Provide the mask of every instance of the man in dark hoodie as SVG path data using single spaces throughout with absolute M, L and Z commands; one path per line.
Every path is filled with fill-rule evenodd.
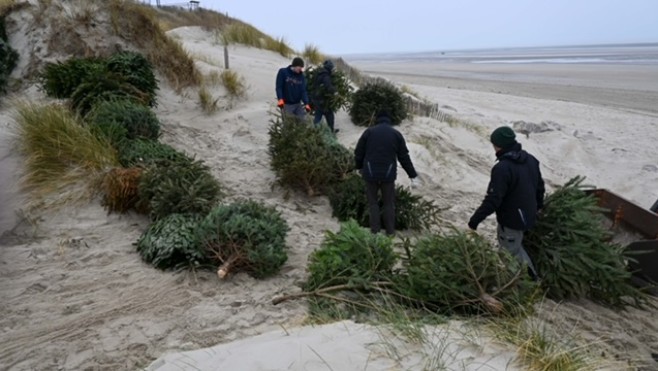
M 327 124 L 330 129 L 334 133 L 338 131 L 334 129 L 334 113 L 330 107 L 330 100 L 337 91 L 332 82 L 331 77 L 334 67 L 334 63 L 330 60 L 325 60 L 321 69 L 319 70 L 312 88 L 312 101 L 315 109 L 314 124 L 318 125 L 320 122 L 323 116 L 326 118 Z
M 306 81 L 303 72 L 304 62 L 300 57 L 295 57 L 290 66 L 279 69 L 276 79 L 276 93 L 278 102 L 277 105 L 285 114 L 304 119 L 307 112 L 311 111 L 309 99 L 307 93 Z
M 369 222 L 372 233 L 378 233 L 381 228 L 381 219 L 378 194 L 380 190 L 382 194 L 384 227 L 388 235 L 393 235 L 395 231 L 395 182 L 397 174 L 397 164 L 398 160 L 412 181 L 412 187 L 415 187 L 417 174 L 411 161 L 405 140 L 402 135 L 392 126 L 390 115 L 386 112 L 381 112 L 376 115 L 375 124 L 364 131 L 357 144 L 355 151 L 355 164 L 366 183 L 366 190 L 370 216 Z
M 491 172 L 491 178 L 486 195 L 480 207 L 475 211 L 468 224 L 469 228 L 476 230 L 479 224 L 488 216 L 495 212 L 498 224 L 497 237 L 500 245 L 507 250 L 521 262 L 527 264 L 529 273 L 533 279 L 537 279 L 537 271 L 522 244 L 524 232 L 534 227 L 538 211 L 543 207 L 545 189 L 537 158 L 522 149 L 521 144 L 516 141 L 515 133 L 510 127 L 502 126 L 493 131 L 490 138 L 495 150 L 498 161 L 494 166 Z

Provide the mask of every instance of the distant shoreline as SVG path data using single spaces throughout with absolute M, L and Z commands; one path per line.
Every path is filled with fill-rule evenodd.
M 384 77 L 405 84 L 428 86 L 448 89 L 467 90 L 534 98 L 567 101 L 618 109 L 658 117 L 658 108 L 655 103 L 658 99 L 658 65 L 606 64 L 589 65 L 583 64 L 481 63 L 441 63 L 417 61 L 384 63 L 375 61 L 352 63 L 357 68 L 368 74 Z
M 367 56 L 382 56 L 405 55 L 433 54 L 440 53 L 472 53 L 498 51 L 520 51 L 527 50 L 550 49 L 580 49 L 603 48 L 615 48 L 638 47 L 643 47 L 658 48 L 658 41 L 654 42 L 622 43 L 596 44 L 583 44 L 561 45 L 531 46 L 494 47 L 480 48 L 448 49 L 441 49 L 418 51 L 387 51 L 367 53 L 345 53 L 339 54 L 344 57 Z
M 343 55 L 345 59 L 353 63 L 365 62 L 372 63 L 403 63 L 407 62 L 428 63 L 462 63 L 485 64 L 618 64 L 641 65 L 658 65 L 658 43 L 634 43 L 630 44 L 582 45 L 534 47 L 502 48 L 495 48 L 460 50 L 432 51 L 407 53 L 376 53 Z

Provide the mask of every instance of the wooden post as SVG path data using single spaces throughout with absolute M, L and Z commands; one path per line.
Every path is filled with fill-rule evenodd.
M 224 61 L 225 69 L 229 69 L 229 56 L 228 47 L 225 43 L 224 46 Z

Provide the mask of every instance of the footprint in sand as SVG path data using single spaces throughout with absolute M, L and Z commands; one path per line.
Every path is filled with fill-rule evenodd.
M 147 345 L 143 343 L 132 343 L 127 346 L 126 350 L 133 352 L 142 354 L 148 350 L 148 345 Z
M 24 293 L 27 294 L 31 294 L 40 293 L 44 291 L 49 287 L 41 283 L 35 283 L 27 288 Z
M 613 148 L 611 151 L 616 154 L 621 154 L 629 152 L 625 149 L 621 148 Z
M 587 141 L 594 140 L 602 140 L 602 139 L 594 135 L 595 134 L 591 131 L 583 132 L 582 133 L 578 130 L 573 131 L 573 136 L 579 139 Z

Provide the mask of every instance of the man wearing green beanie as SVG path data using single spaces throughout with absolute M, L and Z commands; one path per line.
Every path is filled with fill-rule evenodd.
M 498 224 L 497 235 L 498 241 L 501 247 L 506 249 L 522 263 L 527 264 L 530 276 L 534 279 L 538 279 L 537 271 L 522 244 L 524 232 L 534 227 L 537 213 L 543 206 L 545 189 L 539 166 L 538 160 L 522 148 L 521 144 L 516 141 L 516 135 L 510 127 L 502 126 L 492 132 L 490 139 L 495 151 L 498 162 L 492 168 L 490 181 L 487 189 L 487 193 L 481 205 L 474 213 L 470 219 L 468 225 L 470 229 L 475 230 L 484 219 L 495 212 Z

